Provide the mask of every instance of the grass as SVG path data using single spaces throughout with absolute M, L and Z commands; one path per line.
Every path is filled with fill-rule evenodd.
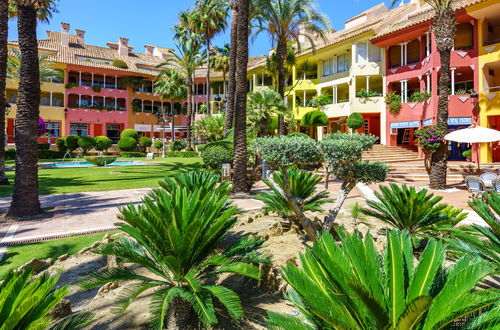
M 94 242 L 102 240 L 106 233 L 100 233 L 91 235 L 77 236 L 54 240 L 50 240 L 36 243 L 21 245 L 9 246 L 0 263 L 0 280 L 12 269 L 16 269 L 27 262 L 34 258 L 41 259 L 53 258 L 54 259 L 64 254 L 74 255 L 84 248 L 89 246 Z
M 191 171 L 201 168 L 202 164 L 201 158 L 169 158 L 161 159 L 159 158 L 154 160 L 156 164 L 137 166 L 109 167 L 71 168 L 47 169 L 39 169 L 39 194 L 44 195 L 82 192 L 97 191 L 103 191 L 138 188 L 145 188 L 157 186 L 158 181 L 165 176 L 169 176 L 177 173 Z M 6 186 L 0 186 L 0 197 L 12 196 L 12 192 L 13 184 Z M 14 171 L 7 171 L 7 176 L 12 184 L 14 180 Z

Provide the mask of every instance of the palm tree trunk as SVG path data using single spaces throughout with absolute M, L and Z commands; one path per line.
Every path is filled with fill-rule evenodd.
M 287 50 L 287 43 L 279 42 L 277 46 L 277 50 L 276 52 L 278 60 L 278 92 L 284 100 L 285 77 L 284 68 L 285 57 Z M 284 117 L 281 114 L 278 118 L 278 135 L 284 135 L 285 133 Z
M 448 128 L 448 90 L 450 86 L 450 64 L 451 50 L 453 49 L 456 30 L 456 22 L 454 12 L 451 7 L 444 7 L 438 9 L 434 18 L 433 31 L 436 38 L 437 49 L 440 54 L 441 64 L 441 69 L 439 83 L 439 92 L 437 116 L 437 125 L 447 132 Z M 448 148 L 446 143 L 443 143 L 437 151 L 432 154 L 431 159 L 429 181 L 430 179 L 430 188 L 442 190 L 446 188 Z
M 171 129 L 172 127 L 171 136 L 171 141 L 175 141 L 175 110 L 172 106 L 172 124 Z M 175 100 L 174 103 L 172 104 L 175 104 Z
M 166 329 L 179 330 L 197 329 L 198 327 L 196 320 L 195 314 L 191 304 L 181 298 L 174 298 L 169 309 L 168 310 L 166 318 Z
M 234 119 L 234 159 L 233 164 L 234 168 L 233 183 L 235 192 L 243 192 L 249 189 L 247 178 L 247 151 L 246 128 L 246 91 L 248 55 L 248 46 L 249 0 L 238 0 L 238 7 L 237 50 L 237 68 L 236 73 Z
M 207 115 L 211 117 L 211 98 L 210 79 L 210 40 L 207 36 L 206 42 L 207 52 L 207 100 Z
M 192 139 L 191 129 L 192 123 L 192 109 L 191 104 L 192 104 L 191 100 L 192 90 L 192 83 L 191 78 L 188 78 L 188 82 L 187 101 L 187 118 L 186 137 L 188 146 L 188 150 L 193 150 Z
M 233 126 L 234 122 L 234 104 L 235 84 L 236 62 L 237 44 L 238 22 L 238 5 L 237 0 L 232 0 L 231 6 L 232 10 L 231 24 L 230 39 L 231 44 L 230 47 L 230 54 L 229 71 L 227 95 L 226 118 L 224 128 L 225 135 Z
M 7 0 L 0 0 L 0 185 L 8 185 L 9 182 L 5 172 L 5 143 L 6 139 L 5 128 L 6 104 L 5 96 L 7 63 L 8 53 L 7 43 L 8 39 L 8 5 Z
M 11 206 L 8 212 L 9 217 L 24 217 L 36 215 L 42 212 L 40 205 L 38 193 L 38 171 L 37 164 L 38 160 L 37 147 L 40 94 L 39 61 L 36 29 L 37 23 L 37 9 L 27 6 L 18 6 L 18 30 L 19 46 L 22 57 L 20 73 L 19 91 L 17 101 L 17 107 L 15 134 L 16 151 L 16 174 Z

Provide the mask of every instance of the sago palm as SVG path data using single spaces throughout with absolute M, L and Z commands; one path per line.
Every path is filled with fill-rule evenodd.
M 464 257 L 447 268 L 444 263 L 446 249 L 441 242 L 431 239 L 417 264 L 415 264 L 410 235 L 394 230 L 387 232 L 387 244 L 383 253 L 379 255 L 370 234 L 363 240 L 359 234 L 350 235 L 343 231 L 339 231 L 340 243 L 336 243 L 333 237 L 327 233 L 322 234 L 313 247 L 300 257 L 302 268 L 290 263 L 283 268 L 283 278 L 291 287 L 288 293 L 288 298 L 300 312 L 300 316 L 295 316 L 269 313 L 269 328 L 280 329 L 442 329 L 457 327 L 476 329 L 493 329 L 499 326 L 498 307 L 500 299 L 500 292 L 494 289 L 476 290 L 476 286 L 480 281 L 493 272 L 493 266 L 478 258 Z
M 156 78 L 155 83 L 155 94 L 160 96 L 162 99 L 166 99 L 170 100 L 174 105 L 176 101 L 184 100 L 187 99 L 188 90 L 186 77 L 178 70 L 174 69 L 166 69 L 161 71 Z M 171 139 L 175 141 L 175 111 L 173 106 L 169 113 L 172 115 L 172 133 Z M 163 117 L 167 115 L 164 109 L 160 109 L 160 113 Z
M 328 28 L 330 25 L 327 17 L 318 11 L 316 3 L 312 0 L 258 0 L 255 5 L 257 11 L 256 18 L 259 23 L 255 33 L 265 32 L 269 35 L 276 49 L 278 77 L 278 93 L 284 98 L 285 80 L 285 60 L 287 56 L 287 47 L 291 42 L 295 43 L 299 51 L 303 45 L 298 41 L 302 28 L 324 37 L 324 28 Z M 281 115 L 279 118 L 279 133 L 284 135 L 284 119 Z M 303 35 L 309 42 L 312 47 L 314 47 L 314 40 L 307 34 Z
M 381 192 L 375 192 L 376 200 L 367 200 L 366 202 L 368 207 L 361 209 L 364 214 L 375 218 L 384 222 L 393 228 L 401 230 L 407 230 L 410 234 L 420 238 L 439 235 L 444 236 L 449 233 L 454 231 L 454 227 L 467 216 L 461 209 L 457 209 L 444 203 L 440 203 L 442 197 L 436 196 L 425 189 L 418 191 L 412 186 L 391 184 L 388 186 L 379 186 Z
M 212 187 L 214 180 L 205 175 L 191 174 L 182 174 L 173 179 L 179 186 L 167 181 L 163 188 L 156 190 L 143 200 L 143 204 L 139 206 L 132 205 L 120 209 L 120 219 L 124 221 L 116 224 L 127 236 L 120 237 L 115 241 L 99 247 L 96 253 L 115 256 L 125 263 L 133 264 L 143 268 L 139 273 L 130 268 L 108 268 L 92 274 L 81 283 L 84 288 L 92 288 L 108 282 L 119 281 L 130 282 L 125 294 L 117 303 L 118 310 L 123 312 L 138 295 L 146 291 L 153 291 L 150 305 L 151 329 L 163 329 L 167 318 L 168 329 L 184 329 L 194 326 L 194 316 L 197 316 L 204 326 L 209 327 L 217 323 L 216 311 L 214 307 L 214 297 L 224 306 L 232 318 L 239 319 L 244 315 L 238 295 L 229 288 L 214 283 L 219 274 L 229 273 L 242 275 L 257 279 L 259 275 L 259 268 L 252 263 L 262 261 L 262 257 L 254 251 L 262 246 L 262 239 L 243 239 L 223 249 L 219 245 L 236 222 L 237 207 L 230 205 L 228 190 L 218 191 Z M 198 187 L 192 188 L 195 182 L 201 183 Z
M 247 109 L 247 120 L 253 130 L 257 132 L 258 136 L 264 136 L 268 134 L 267 130 L 269 118 L 273 116 L 285 116 L 287 113 L 287 109 L 280 94 L 273 90 L 269 89 L 262 89 L 248 94 Z
M 320 176 L 309 171 L 292 169 L 287 169 L 288 173 L 291 194 L 296 200 L 300 208 L 304 211 L 314 211 L 318 212 L 322 211 L 322 206 L 326 203 L 332 202 L 327 191 L 317 191 L 316 186 L 321 180 Z M 294 213 L 283 193 L 284 189 L 284 179 L 281 171 L 277 171 L 273 173 L 273 179 L 274 183 L 267 179 L 263 180 L 272 191 L 263 191 L 254 198 L 265 203 L 264 209 L 268 211 L 273 211 L 283 216 L 291 217 Z
M 49 314 L 52 309 L 70 292 L 70 288 L 66 286 L 62 287 L 56 289 L 56 285 L 59 280 L 59 276 L 50 276 L 45 273 L 42 275 L 34 278 L 30 270 L 26 270 L 22 272 L 10 272 L 0 285 L 0 329 L 67 329 L 77 329 L 92 321 L 93 313 L 86 313 L 74 314 L 55 322 Z

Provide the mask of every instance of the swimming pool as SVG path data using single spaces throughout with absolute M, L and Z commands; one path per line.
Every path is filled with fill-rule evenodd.
M 76 168 L 85 167 L 97 167 L 97 166 L 88 162 L 82 161 L 84 162 L 76 162 L 54 163 L 52 164 L 48 167 L 55 168 L 73 168 L 78 167 Z M 138 165 L 145 165 L 145 163 L 144 162 L 134 161 L 116 161 L 114 162 L 109 164 L 104 167 L 108 167 L 127 166 Z

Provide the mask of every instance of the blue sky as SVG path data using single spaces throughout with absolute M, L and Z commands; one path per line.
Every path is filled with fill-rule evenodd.
M 148 44 L 173 48 L 174 44 L 172 37 L 172 27 L 177 21 L 177 14 L 193 5 L 194 0 L 144 0 L 140 1 L 128 0 L 60 0 L 59 9 L 49 24 L 41 23 L 38 27 L 38 38 L 46 37 L 45 30 L 51 30 L 60 31 L 60 21 L 71 23 L 71 33 L 74 33 L 74 28 L 86 30 L 86 43 L 103 46 L 108 42 L 116 42 L 119 37 L 128 37 L 130 45 L 135 47 L 135 51 L 144 52 L 143 44 Z M 384 0 L 316 0 L 321 11 L 328 16 L 333 27 L 338 30 L 342 29 L 346 20 L 373 6 L 382 2 Z M 250 55 L 259 55 L 266 54 L 271 47 L 269 40 L 266 35 L 262 35 L 250 44 Z M 17 25 L 15 21 L 11 21 L 9 25 L 9 40 L 15 40 L 17 36 Z M 228 31 L 215 39 L 214 44 L 219 45 L 229 42 Z M 391 1 L 384 1 L 388 6 Z

